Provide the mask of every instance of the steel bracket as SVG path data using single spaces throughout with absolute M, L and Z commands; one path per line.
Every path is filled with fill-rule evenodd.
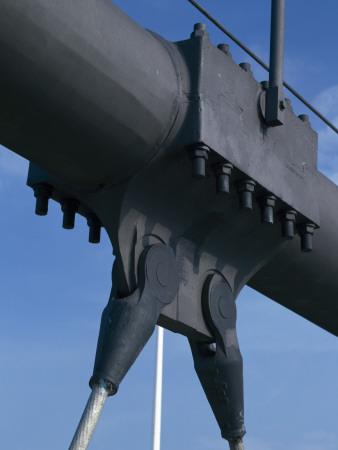
M 169 246 L 162 244 L 147 247 L 141 255 L 138 266 L 139 282 L 138 288 L 128 298 L 115 298 L 116 288 L 113 280 L 113 290 L 112 295 L 102 315 L 93 374 L 90 381 L 91 387 L 102 379 L 112 383 L 111 395 L 116 393 L 120 383 L 151 336 L 163 308 L 174 300 L 178 290 L 178 273 L 174 253 Z
M 204 284 L 202 298 L 202 306 L 205 319 L 214 337 L 215 345 L 205 342 L 189 339 L 194 361 L 194 366 L 205 393 L 221 430 L 222 437 L 230 441 L 239 440 L 245 434 L 244 421 L 243 376 L 243 364 L 236 333 L 236 311 L 235 298 L 231 289 L 224 277 L 219 274 L 209 275 Z

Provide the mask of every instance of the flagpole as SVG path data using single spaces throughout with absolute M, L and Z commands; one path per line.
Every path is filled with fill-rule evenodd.
M 161 418 L 162 396 L 162 383 L 163 361 L 163 333 L 164 331 L 162 327 L 158 326 L 157 329 L 157 340 L 156 361 L 155 384 L 154 402 L 153 417 L 153 443 L 152 450 L 160 450 L 161 424 Z

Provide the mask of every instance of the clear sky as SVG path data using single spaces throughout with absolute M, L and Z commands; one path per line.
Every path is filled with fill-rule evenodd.
M 90 392 L 88 382 L 91 374 L 101 313 L 110 293 L 110 273 L 113 260 L 111 247 L 105 232 L 100 245 L 92 245 L 87 242 L 87 226 L 83 217 L 77 217 L 75 231 L 62 230 L 60 205 L 51 202 L 48 217 L 34 216 L 34 197 L 31 189 L 25 186 L 28 162 L 0 147 L 0 202 L 2 209 L 0 217 L 1 268 L 0 285 L 0 381 L 1 385 L 0 404 L 0 448 L 8 450 L 58 450 L 68 448 Z M 246 450 L 338 450 L 338 385 L 337 380 L 338 358 L 338 343 L 335 337 L 249 288 L 245 288 L 238 298 L 238 336 L 244 360 L 246 435 L 244 439 Z M 298 0 L 286 2 L 285 79 L 338 126 L 338 61 L 336 47 L 338 40 L 338 1 Z M 165 330 L 162 450 L 214 450 L 227 448 L 196 376 L 187 340 Z M 153 337 L 122 383 L 116 396 L 108 400 L 91 444 L 91 450 L 150 450 L 154 375 L 155 341 Z M 212 43 L 228 42 L 235 62 L 253 62 L 185 0 L 120 0 L 115 3 L 141 25 L 152 30 L 173 41 L 188 39 L 195 22 L 206 22 Z M 201 0 L 201 4 L 268 64 L 270 0 L 250 1 Z M 319 136 L 319 168 L 334 181 L 338 183 L 338 137 L 290 95 L 296 114 L 306 113 Z M 264 70 L 253 64 L 254 75 L 260 81 L 268 78 Z

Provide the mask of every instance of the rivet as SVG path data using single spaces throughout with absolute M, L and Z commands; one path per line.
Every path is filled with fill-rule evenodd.
M 49 185 L 38 184 L 33 186 L 34 195 L 36 198 L 35 214 L 42 216 L 47 215 L 48 211 L 48 206 L 49 198 L 51 197 L 52 193 L 52 189 Z

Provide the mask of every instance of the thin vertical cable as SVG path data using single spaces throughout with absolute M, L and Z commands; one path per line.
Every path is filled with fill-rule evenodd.
M 282 87 L 283 83 L 283 74 L 284 52 L 284 40 L 285 18 L 285 0 L 272 0 L 271 13 L 271 27 L 270 50 L 270 59 L 269 82 L 269 87 L 275 86 Z

